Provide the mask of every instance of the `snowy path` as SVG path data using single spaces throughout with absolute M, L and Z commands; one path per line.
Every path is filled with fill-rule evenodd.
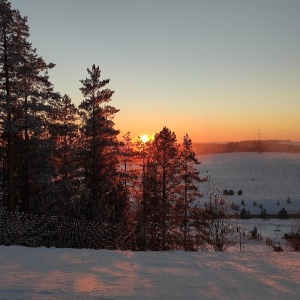
M 0 299 L 100 299 L 104 300 L 123 299 L 245 299 L 300 299 L 300 254 L 288 252 L 280 253 L 221 253 L 211 252 L 187 253 L 182 251 L 166 252 L 131 252 L 63 249 L 29 248 L 14 246 L 6 247 L 0 245 Z

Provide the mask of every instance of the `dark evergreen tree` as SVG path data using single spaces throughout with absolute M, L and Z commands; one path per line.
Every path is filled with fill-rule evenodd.
M 77 197 L 78 181 L 75 175 L 79 166 L 76 159 L 77 152 L 76 143 L 78 136 L 78 111 L 68 95 L 64 95 L 63 97 L 59 97 L 58 101 L 54 103 L 51 115 L 50 135 L 55 144 L 54 162 L 55 170 L 52 186 L 51 200 L 52 206 L 52 213 L 76 216 L 77 212 L 74 208 L 74 197 Z
M 84 176 L 86 181 L 86 185 L 90 190 L 87 202 L 85 204 L 85 210 L 86 218 L 96 220 L 114 221 L 117 213 L 120 209 L 118 196 L 122 186 L 117 184 L 118 170 L 118 161 L 117 157 L 119 143 L 117 139 L 119 131 L 115 129 L 113 119 L 118 110 L 113 107 L 108 105 L 114 92 L 109 89 L 103 89 L 109 82 L 109 80 L 100 80 L 100 68 L 93 65 L 91 70 L 87 69 L 89 77 L 80 81 L 83 86 L 80 90 L 85 98 L 81 103 L 79 107 L 80 113 L 83 123 L 83 128 L 82 126 L 85 148 L 81 156 L 84 169 Z
M 157 171 L 156 182 L 157 194 L 159 198 L 159 202 L 160 210 L 159 208 L 160 217 L 159 224 L 162 236 L 162 249 L 165 250 L 171 247 L 173 237 L 171 229 L 175 225 L 176 221 L 174 217 L 174 209 L 178 200 L 178 187 L 181 181 L 179 163 L 179 147 L 175 133 L 170 131 L 167 127 L 164 127 L 157 135 L 156 133 L 153 143 L 153 160 Z
M 76 156 L 75 149 L 75 141 L 77 137 L 78 129 L 77 121 L 78 119 L 78 111 L 68 95 L 63 95 L 55 104 L 52 117 L 51 128 L 50 132 L 53 140 L 55 140 L 56 148 L 56 165 L 58 177 L 67 180 L 73 177 L 76 168 L 75 157 Z
M 193 215 L 192 211 L 194 207 L 196 200 L 203 196 L 199 190 L 199 184 L 201 180 L 199 171 L 196 169 L 195 165 L 200 163 L 192 149 L 192 141 L 186 133 L 183 140 L 182 148 L 180 154 L 180 167 L 181 173 L 182 183 L 179 200 L 177 205 L 178 209 L 180 223 L 183 224 L 183 232 L 184 236 L 183 241 L 185 250 L 188 250 L 188 241 L 189 225 L 188 227 L 189 220 Z
M 17 88 L 17 75 L 19 66 L 22 59 L 20 51 L 22 47 L 23 40 L 28 37 L 28 28 L 26 24 L 26 19 L 20 19 L 19 11 L 12 10 L 11 5 L 7 0 L 0 0 L 0 29 L 1 33 L 0 38 L 0 80 L 1 96 L 0 100 L 1 126 L 1 132 L 5 150 L 5 155 L 3 163 L 4 167 L 4 178 L 3 191 L 7 191 L 7 207 L 11 212 L 14 208 L 13 174 L 13 139 L 15 132 L 15 124 L 13 119 L 17 100 L 16 94 Z M 22 30 L 22 26 L 24 26 L 25 36 Z
M 136 197 L 135 188 L 137 184 L 138 172 L 134 167 L 135 159 L 135 152 L 133 148 L 133 143 L 130 136 L 129 132 L 122 136 L 124 137 L 120 145 L 119 152 L 119 177 L 120 183 L 123 188 L 124 210 L 124 222 L 132 222 L 134 219 L 134 212 L 130 204 L 130 198 Z
M 17 10 L 12 10 L 9 3 L 4 0 L 0 2 L 1 8 L 1 45 L 0 49 L 1 59 L 1 104 L 1 113 L 3 137 L 6 142 L 6 160 L 5 164 L 8 196 L 8 207 L 11 211 L 18 203 L 24 210 L 29 211 L 29 198 L 34 193 L 51 178 L 51 168 L 50 161 L 52 145 L 52 141 L 48 139 L 47 132 L 49 121 L 48 117 L 51 109 L 51 102 L 55 99 L 47 71 L 52 68 L 54 64 L 46 64 L 43 59 L 36 54 L 36 50 L 27 40 L 29 36 L 29 30 L 26 17 L 22 17 Z M 34 182 L 35 190 L 31 188 Z

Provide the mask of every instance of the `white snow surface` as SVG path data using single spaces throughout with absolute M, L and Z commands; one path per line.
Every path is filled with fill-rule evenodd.
M 300 299 L 300 254 L 293 252 L 274 252 L 262 246 L 263 251 L 256 252 L 246 251 L 242 252 L 232 251 L 222 253 L 210 251 L 194 252 L 175 251 L 165 252 L 139 252 L 77 249 L 35 248 L 29 248 L 18 246 L 0 246 L 0 299 L 24 300 L 29 299 L 97 299 L 105 300 L 126 299 L 269 299 Z
M 216 154 L 197 156 L 201 164 L 197 166 L 202 178 L 209 174 L 210 180 L 204 183 L 200 183 L 199 187 L 204 196 L 199 202 L 200 206 L 204 206 L 204 202 L 209 202 L 211 192 L 215 189 L 222 191 L 226 189 L 235 191 L 235 196 L 227 196 L 226 199 L 229 204 L 234 203 L 240 206 L 240 211 L 244 208 L 253 215 L 259 215 L 261 212 L 260 204 L 266 210 L 268 214 L 277 214 L 283 207 L 290 214 L 299 214 L 300 210 L 300 154 L 288 153 L 230 153 Z M 237 194 L 240 189 L 244 193 L 240 196 Z M 253 204 L 253 200 L 257 203 L 256 208 Z M 287 203 L 288 197 L 292 203 Z M 240 204 L 243 199 L 245 205 Z

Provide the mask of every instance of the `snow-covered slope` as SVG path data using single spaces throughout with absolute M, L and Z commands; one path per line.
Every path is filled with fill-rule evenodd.
M 104 300 L 127 299 L 229 299 L 300 299 L 300 253 L 285 252 L 281 253 L 271 252 L 244 252 L 226 253 L 206 252 L 190 253 L 181 251 L 165 252 L 128 252 L 101 250 L 84 250 L 45 248 L 28 248 L 17 246 L 0 246 L 0 299 L 100 299 Z

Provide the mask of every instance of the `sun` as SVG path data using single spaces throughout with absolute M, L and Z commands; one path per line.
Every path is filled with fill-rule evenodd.
M 144 135 L 141 135 L 140 139 L 141 139 L 143 143 L 145 143 L 149 141 L 150 139 L 148 135 L 146 134 L 142 134 Z

